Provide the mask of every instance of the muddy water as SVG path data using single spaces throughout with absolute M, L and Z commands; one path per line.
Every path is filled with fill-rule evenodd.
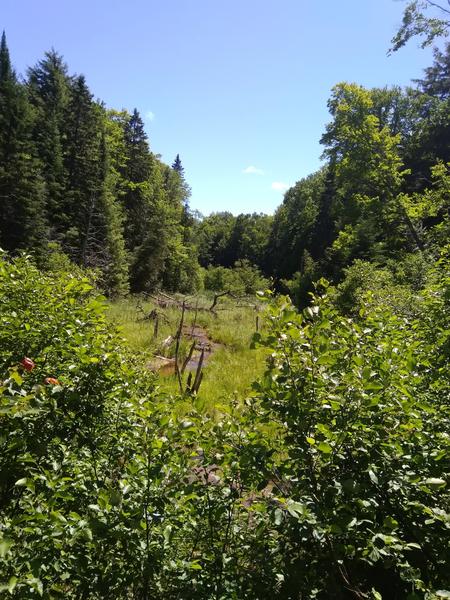
M 195 348 L 191 358 L 187 364 L 185 371 L 196 371 L 198 367 L 202 351 L 204 351 L 203 366 L 207 363 L 215 351 L 223 347 L 223 345 L 212 341 L 208 336 L 207 331 L 203 328 L 196 325 L 195 327 L 184 325 L 182 332 L 183 337 L 192 343 L 195 341 Z M 169 376 L 175 374 L 175 360 L 159 356 L 151 363 L 150 368 L 158 373 L 162 376 Z

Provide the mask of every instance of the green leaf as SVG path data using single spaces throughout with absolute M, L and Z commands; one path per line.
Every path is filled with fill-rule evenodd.
M 14 370 L 10 372 L 10 376 L 19 386 L 23 383 L 23 379 L 21 375 L 19 374 L 17 370 Z
M 0 543 L 0 558 L 4 558 L 9 551 L 11 547 L 13 544 L 12 540 L 11 540 L 4 538 Z
M 291 501 L 289 501 L 286 506 L 287 509 L 290 514 L 294 517 L 298 519 L 301 516 L 305 516 L 307 515 L 308 511 L 307 507 L 303 504 L 299 502 Z
M 164 529 L 163 535 L 165 543 L 168 545 L 170 542 L 172 534 L 172 527 L 171 525 L 167 525 Z
M 369 469 L 368 473 L 371 480 L 374 484 L 378 484 L 379 482 L 378 478 L 374 471 L 371 469 Z
M 13 576 L 9 579 L 7 586 L 7 589 L 10 594 L 12 594 L 16 586 L 18 581 L 17 577 Z
M 329 454 L 332 452 L 332 448 L 328 443 L 324 442 L 320 442 L 317 447 L 321 452 L 325 454 Z

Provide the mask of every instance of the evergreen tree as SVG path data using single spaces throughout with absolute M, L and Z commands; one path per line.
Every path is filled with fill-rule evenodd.
M 59 239 L 65 230 L 67 225 L 64 213 L 64 199 L 66 188 L 66 181 L 63 154 L 63 143 L 66 109 L 69 97 L 69 80 L 67 72 L 67 66 L 60 55 L 55 50 L 45 53 L 45 58 L 38 62 L 36 66 L 28 70 L 28 87 L 30 101 L 34 108 L 36 116 L 33 135 L 36 143 L 38 154 L 43 166 L 43 173 L 48 194 L 47 209 L 48 220 L 50 224 L 52 237 Z
M 124 162 L 120 169 L 121 174 L 124 179 L 125 191 L 123 199 L 126 213 L 125 236 L 128 249 L 133 252 L 134 248 L 140 245 L 145 237 L 147 232 L 148 204 L 148 197 L 151 192 L 149 181 L 150 173 L 150 152 L 143 122 L 136 108 L 131 116 L 127 115 L 123 124 L 124 130 Z
M 145 182 L 148 178 L 150 173 L 149 156 L 150 151 L 148 142 L 148 138 L 144 128 L 144 124 L 137 109 L 134 109 L 132 115 L 126 120 L 125 125 L 124 137 L 126 146 L 127 156 L 127 162 L 125 170 L 125 175 L 128 180 L 134 183 L 140 183 Z
M 10 61 L 5 33 L 3 32 L 0 47 L 0 204 L 1 208 L 0 231 L 0 246 L 9 251 L 20 249 L 33 249 L 41 258 L 46 244 L 45 201 L 45 192 L 31 137 L 33 122 L 33 115 L 23 86 L 18 82 Z
M 189 201 L 191 190 L 185 179 L 185 171 L 178 153 L 172 165 L 172 172 L 174 173 L 168 172 L 167 187 L 171 201 L 174 207 L 176 207 L 177 203 L 181 203 L 181 225 L 183 228 L 183 241 L 185 244 L 189 244 L 191 240 L 191 236 L 194 219 L 191 213 Z
M 445 52 L 443 52 L 437 48 L 434 49 L 434 64 L 431 66 L 425 69 L 425 77 L 416 81 L 423 93 L 444 100 L 450 98 L 450 42 L 447 42 L 445 46 Z
M 65 134 L 63 143 L 66 190 L 62 208 L 61 223 L 65 225 L 62 233 L 63 247 L 76 262 L 85 265 L 89 262 L 87 250 L 87 236 L 92 224 L 92 212 L 98 205 L 105 175 L 102 167 L 103 157 L 102 153 L 103 123 L 102 109 L 92 101 L 92 96 L 86 84 L 84 77 L 80 76 L 70 81 L 69 86 L 69 96 L 65 112 Z
M 133 292 L 153 289 L 160 280 L 168 250 L 169 228 L 168 222 L 169 208 L 166 204 L 166 195 L 162 170 L 158 160 L 150 151 L 147 137 L 142 120 L 136 108 L 132 114 L 115 115 L 116 123 L 122 127 L 122 140 L 115 143 L 122 148 L 121 155 L 117 157 L 116 168 L 121 177 L 120 192 L 125 214 L 125 244 L 130 257 L 130 284 Z
M 105 134 L 102 130 L 100 139 L 98 168 L 96 186 L 92 188 L 90 202 L 86 205 L 84 229 L 82 233 L 82 239 L 81 256 L 83 265 L 100 269 L 102 275 L 101 286 L 111 295 L 122 295 L 128 291 L 128 262 L 123 233 L 123 213 L 116 196 L 115 173 L 110 167 Z
M 184 178 L 184 168 L 183 168 L 179 154 L 177 154 L 175 159 L 173 163 L 172 164 L 172 169 L 177 172 L 180 176 L 180 177 Z
M 7 46 L 6 35 L 5 31 L 3 29 L 0 45 L 0 80 L 3 82 L 10 80 L 13 76 L 13 73 L 10 59 L 9 50 Z

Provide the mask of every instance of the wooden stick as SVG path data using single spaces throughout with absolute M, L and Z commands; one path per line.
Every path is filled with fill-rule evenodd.
M 203 347 L 201 352 L 199 361 L 194 381 L 192 388 L 192 390 L 195 394 L 195 391 L 199 389 L 197 388 L 200 386 L 202 374 L 202 369 L 205 351 Z
M 192 357 L 192 355 L 195 349 L 196 343 L 195 341 L 194 341 L 184 362 L 181 369 L 181 375 L 183 375 L 186 368 L 188 364 Z
M 184 319 L 185 307 L 185 303 L 183 302 L 181 315 L 180 322 L 176 337 L 175 361 L 175 369 L 178 380 L 181 394 L 183 392 L 183 388 L 181 375 L 178 361 L 179 355 L 180 340 L 181 338 Z

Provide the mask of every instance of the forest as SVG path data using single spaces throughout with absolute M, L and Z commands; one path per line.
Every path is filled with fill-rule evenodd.
M 329 121 L 322 136 L 323 167 L 289 188 L 274 215 L 214 212 L 204 217 L 190 206 L 191 191 L 180 154 L 168 166 L 152 148 L 138 110 L 111 109 L 95 98 L 83 75 L 72 75 L 61 54 L 52 49 L 21 78 L 14 69 L 4 31 L 0 48 L 0 587 L 0 598 L 178 600 L 352 599 L 433 600 L 450 597 L 450 63 L 449 20 L 426 18 L 426 3 L 409 2 L 391 51 L 397 51 L 413 37 L 425 34 L 424 44 L 436 43 L 433 63 L 407 87 L 365 88 L 355 83 L 337 82 L 328 100 Z M 154 357 L 173 365 L 169 377 L 158 372 Z M 205 339 L 197 348 L 194 332 Z

